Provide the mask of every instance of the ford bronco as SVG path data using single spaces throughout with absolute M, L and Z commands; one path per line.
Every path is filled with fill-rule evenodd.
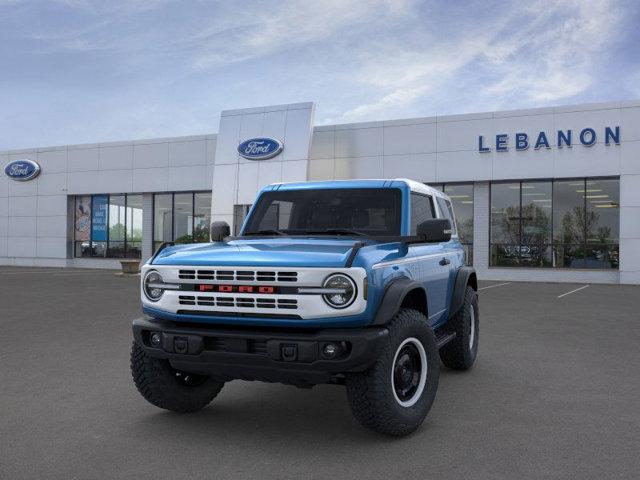
M 217 396 L 225 382 L 237 379 L 287 383 L 303 388 L 324 383 L 344 385 L 352 412 L 361 424 L 377 432 L 398 436 L 409 434 L 419 427 L 432 406 L 438 386 L 440 363 L 455 370 L 470 369 L 477 355 L 479 317 L 476 273 L 466 265 L 450 200 L 444 193 L 417 182 L 400 179 L 311 182 L 269 185 L 260 192 L 237 236 L 232 237 L 226 222 L 211 222 L 211 244 L 162 245 L 141 270 L 141 296 L 145 317 L 133 321 L 132 378 L 143 397 L 156 406 L 179 413 L 201 410 Z

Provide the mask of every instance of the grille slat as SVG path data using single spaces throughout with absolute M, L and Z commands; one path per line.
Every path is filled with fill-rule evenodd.
M 297 299 L 282 299 L 264 298 L 248 297 L 244 296 L 240 297 L 200 296 L 188 296 L 180 295 L 178 298 L 180 305 L 186 305 L 214 307 L 233 307 L 241 309 L 268 308 L 266 309 L 298 309 L 298 303 Z
M 178 273 L 179 279 L 190 280 L 215 280 L 220 281 L 269 282 L 297 282 L 298 277 L 298 273 L 294 271 L 264 271 L 242 270 L 230 270 L 226 269 L 222 270 L 202 269 L 181 269 Z

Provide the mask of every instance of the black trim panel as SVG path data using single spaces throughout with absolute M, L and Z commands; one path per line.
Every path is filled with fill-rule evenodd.
M 426 299 L 426 290 L 424 285 L 405 277 L 403 277 L 391 281 L 387 287 L 384 294 L 373 322 L 372 325 L 385 325 L 393 318 L 400 309 L 401 304 L 408 293 L 414 289 L 418 289 L 423 291 Z M 426 315 L 428 312 L 422 312 Z

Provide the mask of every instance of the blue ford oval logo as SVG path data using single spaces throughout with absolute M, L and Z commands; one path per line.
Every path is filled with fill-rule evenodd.
M 27 181 L 37 177 L 41 170 L 39 164 L 31 160 L 25 159 L 15 160 L 6 165 L 4 172 L 10 178 L 17 181 Z
M 241 143 L 237 149 L 240 155 L 245 158 L 251 160 L 262 160 L 274 157 L 280 153 L 283 149 L 283 144 L 278 140 L 270 138 L 252 138 Z

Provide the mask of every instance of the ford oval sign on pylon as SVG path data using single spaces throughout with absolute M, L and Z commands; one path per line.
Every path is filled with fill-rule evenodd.
M 37 177 L 41 170 L 39 164 L 31 160 L 25 159 L 15 160 L 6 165 L 4 171 L 7 176 L 13 180 L 18 181 L 27 181 Z
M 275 157 L 284 149 L 283 145 L 280 141 L 270 138 L 253 138 L 245 141 L 240 144 L 237 149 L 240 155 L 245 158 L 251 160 L 263 160 Z

